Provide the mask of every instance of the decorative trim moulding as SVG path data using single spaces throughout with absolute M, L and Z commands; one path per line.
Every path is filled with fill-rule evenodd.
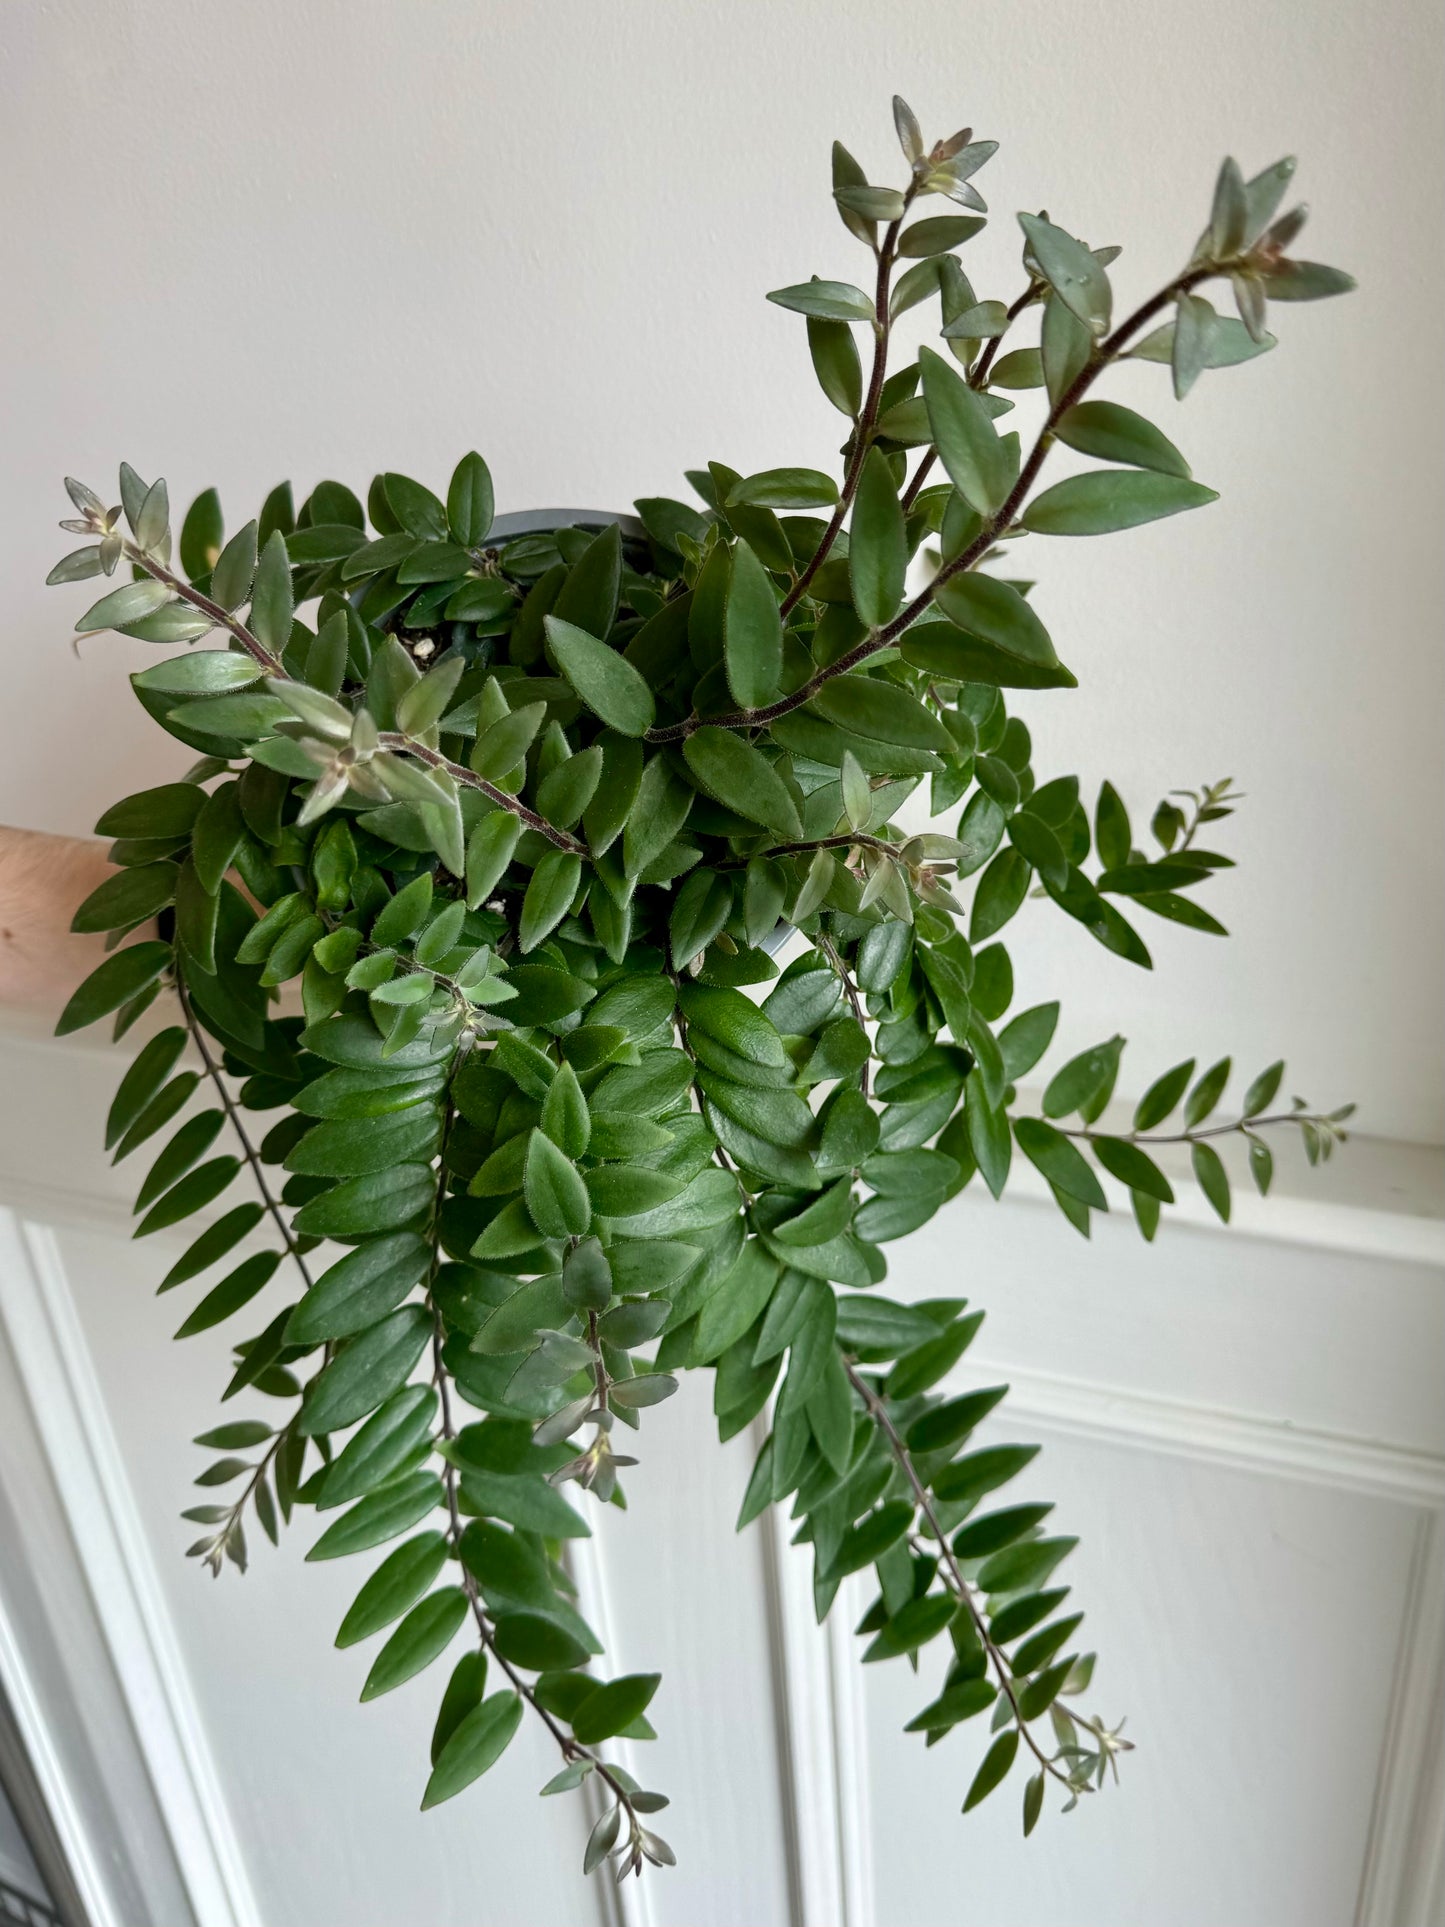
M 975 1361 L 1010 1384 L 1008 1410 L 1012 1418 L 1029 1419 L 1063 1433 L 1218 1463 L 1259 1474 L 1282 1476 L 1419 1506 L 1438 1507 L 1445 1503 L 1445 1456 L 1371 1438 L 1295 1425 L 1286 1418 L 1274 1419 L 1014 1367 L 992 1356 Z
M 0 1209 L 0 1310 L 77 1546 L 84 1546 L 84 1568 L 95 1608 L 199 1927 L 263 1927 L 211 1756 L 203 1724 L 73 1301 L 57 1241 L 51 1229 Z
M 1408 1448 L 999 1365 L 988 1362 L 1010 1381 L 1009 1411 L 1056 1431 L 1368 1495 L 1417 1509 L 1418 1537 L 1402 1617 L 1396 1676 L 1352 1927 L 1438 1927 L 1445 1918 L 1445 1561 L 1445 1458 Z M 785 1697 L 795 1861 L 796 1927 L 877 1927 L 869 1856 L 869 1804 L 864 1681 L 849 1636 L 867 1601 L 856 1577 L 846 1582 L 824 1627 L 815 1624 L 810 1559 L 789 1545 L 793 1526 L 774 1508 L 769 1573 Z
M 1445 1219 L 1394 1207 L 1388 1187 L 1381 1185 L 1379 1204 L 1337 1203 L 1322 1192 L 1329 1179 L 1320 1179 L 1320 1195 L 1278 1192 L 1263 1200 L 1237 1188 L 1232 1224 L 1220 1226 L 1206 1202 L 1186 1186 L 1160 1233 L 1164 1240 L 1176 1231 L 1197 1232 L 1342 1253 L 1445 1270 Z M 22 1210 L 31 1221 L 130 1235 L 134 1218 L 127 1198 L 35 1176 L 0 1163 L 0 1205 Z M 1001 1207 L 1056 1207 L 1041 1176 L 1022 1159 L 1016 1160 Z M 944 1211 L 979 1210 L 993 1207 L 994 1201 L 971 1189 Z M 1395 1146 L 1379 1139 L 1373 1148 L 1431 1156 L 1412 1146 Z M 219 1213 L 200 1213 L 189 1224 L 193 1233 Z

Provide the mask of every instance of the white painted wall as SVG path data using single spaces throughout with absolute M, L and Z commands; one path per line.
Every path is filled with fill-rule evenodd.
M 1087 1710 L 1131 1720 L 1123 1785 L 1020 1840 L 1015 1785 L 966 1820 L 957 1812 L 983 1736 L 967 1729 L 933 1752 L 900 1730 L 930 1690 L 899 1664 L 862 1669 L 852 1627 L 872 1591 L 862 1578 L 821 1635 L 812 1621 L 810 1561 L 764 1524 L 733 1534 L 752 1445 L 717 1447 L 703 1379 L 647 1418 L 627 1514 L 598 1517 L 583 1593 L 621 1668 L 661 1668 L 657 1745 L 633 1748 L 632 1769 L 673 1796 L 664 1826 L 681 1864 L 646 1884 L 620 1927 L 898 1927 L 951 1919 L 962 1878 L 972 1919 L 1007 1927 L 1438 1927 L 1445 1902 L 1445 1520 L 1445 1231 L 1427 1208 L 1442 1166 L 1365 1147 L 1352 1201 L 1340 1204 L 1286 1160 L 1276 1218 L 1228 1232 L 1171 1222 L 1152 1251 L 1117 1212 L 1084 1244 L 1025 1182 L 996 1207 L 975 1187 L 890 1256 L 898 1295 L 969 1294 L 991 1314 L 958 1385 L 1011 1384 L 991 1436 L 1045 1445 L 1019 1494 L 1055 1498 L 1060 1529 L 1082 1538 L 1067 1574 L 1102 1659 Z M 400 1918 L 453 1927 L 618 1927 L 577 1871 L 587 1818 L 579 1802 L 535 1797 L 554 1764 L 530 1725 L 486 1782 L 434 1815 L 416 1812 L 441 1668 L 371 1706 L 355 1702 L 370 1656 L 331 1651 L 333 1629 L 374 1558 L 305 1566 L 316 1525 L 304 1516 L 276 1553 L 256 1536 L 251 1573 L 214 1582 L 182 1556 L 202 1430 L 229 1365 L 224 1328 L 177 1346 L 168 1338 L 201 1287 L 156 1298 L 151 1287 L 189 1233 L 131 1244 L 125 1173 L 105 1164 L 92 1130 L 117 1072 L 113 1056 L 87 1039 L 57 1044 L 0 1033 L 0 1087 L 20 1100 L 0 1113 L 0 1636 L 11 1624 L 47 1688 L 82 1814 L 111 1838 L 83 1764 L 102 1748 L 102 1785 L 131 1806 L 132 1879 L 171 1882 L 167 1903 L 100 1916 L 103 1927 L 153 1915 L 158 1927 L 379 1927 Z M 191 1907 L 136 1814 L 144 1776 L 117 1777 L 114 1672 L 129 1693 Z M 50 1598 L 69 1687 L 26 1604 L 37 1587 Z M 67 1506 L 81 1565 L 61 1545 Z
M 761 295 L 808 272 L 857 274 L 860 257 L 828 208 L 827 141 L 838 134 L 878 171 L 896 167 L 886 97 L 905 91 L 933 134 L 966 119 L 1005 146 L 982 180 L 999 220 L 968 262 L 984 294 L 1015 288 L 1014 208 L 1044 206 L 1097 241 L 1123 240 L 1122 298 L 1152 289 L 1191 246 L 1224 148 L 1252 167 L 1297 150 L 1315 250 L 1360 275 L 1354 300 L 1281 313 L 1274 357 L 1204 383 L 1179 415 L 1157 371 L 1129 369 L 1116 393 L 1154 411 L 1224 498 L 1206 513 L 1103 543 L 1038 545 L 1039 603 L 1083 687 L 1025 705 L 1045 764 L 1113 778 L 1144 811 L 1165 787 L 1231 772 L 1251 794 L 1229 840 L 1242 868 L 1216 887 L 1229 945 L 1150 925 L 1155 976 L 1133 975 L 1048 911 L 1028 909 L 1020 1002 L 1066 993 L 1066 1044 L 1129 1031 L 1132 1089 L 1177 1055 L 1236 1048 L 1252 1067 L 1285 1050 L 1309 1096 L 1357 1098 L 1376 1138 L 1441 1141 L 1439 254 L 1439 25 L 1430 0 L 1244 0 L 876 6 L 857 0 L 558 0 L 544 8 L 455 0 L 257 0 L 229 9 L 164 0 L 12 0 L 0 10 L 0 195 L 3 199 L 0 534 L 8 639 L 0 821 L 81 833 L 110 799 L 179 765 L 125 692 L 140 645 L 66 642 L 82 591 L 45 591 L 65 470 L 101 482 L 122 455 L 188 495 L 216 481 L 239 522 L 273 481 L 401 467 L 438 481 L 467 445 L 487 453 L 505 508 L 678 490 L 684 464 L 827 462 L 839 421 L 813 389 L 799 326 Z M 647 1427 L 656 1448 L 602 1560 L 625 1662 L 661 1657 L 670 1677 L 659 1762 L 684 1863 L 636 1917 L 648 1927 L 888 1927 L 943 1917 L 960 1867 L 990 1927 L 1089 1927 L 1142 1918 L 1172 1927 L 1436 1927 L 1440 1841 L 1439 1730 L 1442 1270 L 1429 1216 L 1439 1163 L 1380 1145 L 1343 1169 L 1348 1206 L 1320 1209 L 1334 1176 L 1278 1200 L 1273 1240 L 1180 1227 L 1151 1254 L 1113 1222 L 1088 1247 L 1024 1198 L 996 1213 L 972 1197 L 895 1255 L 904 1293 L 954 1283 L 992 1305 L 984 1369 L 1013 1377 L 1019 1428 L 1049 1445 L 1048 1488 L 1085 1539 L 1077 1577 L 1101 1645 L 1100 1706 L 1133 1713 L 1132 1783 L 1023 1849 L 1012 1810 L 957 1820 L 965 1764 L 900 1738 L 902 1673 L 854 1688 L 771 1588 L 763 1540 L 729 1537 L 746 1452 L 708 1445 L 706 1413 L 680 1401 Z M 533 1797 L 544 1766 L 523 1741 L 483 1798 L 420 1821 L 411 1806 L 430 1693 L 355 1708 L 356 1666 L 327 1649 L 349 1576 L 264 1554 L 249 1581 L 212 1586 L 180 1561 L 188 1436 L 208 1422 L 225 1336 L 170 1348 L 171 1308 L 105 1208 L 98 1119 L 117 1070 L 82 1047 L 0 1043 L 0 1191 L 55 1242 L 152 1578 L 264 1927 L 573 1923 L 600 1917 L 577 1879 L 578 1811 Z M 0 1474 L 26 1478 L 37 1535 L 36 1438 L 15 1396 L 0 1417 Z M 62 1595 L 70 1646 L 104 1651 L 73 1588 Z M 775 1743 L 781 1705 L 820 1719 L 790 1756 Z M 920 1816 L 934 1831 L 916 1859 L 901 1844 Z M 44 1306 L 44 1280 L 0 1278 Z
M 1285 1052 L 1311 1098 L 1361 1100 L 1363 1129 L 1432 1142 L 1445 1136 L 1440 1011 L 1441 431 L 1438 12 L 1431 0 L 1216 0 L 1014 1 L 991 9 L 924 0 L 897 9 L 855 0 L 556 0 L 546 8 L 479 0 L 253 0 L 232 9 L 167 0 L 11 0 L 0 12 L 0 179 L 6 208 L 0 385 L 7 454 L 0 486 L 9 730 L 0 782 L 0 821 L 81 833 L 108 800 L 179 761 L 130 702 L 122 677 L 147 651 L 115 640 L 66 646 L 84 591 L 45 591 L 65 470 L 102 482 L 121 457 L 170 479 L 176 499 L 216 481 L 238 524 L 272 482 L 403 468 L 438 481 L 470 444 L 492 462 L 503 506 L 614 503 L 684 487 L 680 470 L 714 455 L 746 468 L 830 459 L 840 421 L 813 387 L 799 322 L 764 303 L 764 291 L 812 273 L 856 275 L 863 259 L 828 204 L 827 142 L 839 135 L 879 174 L 898 169 L 887 96 L 902 89 L 935 135 L 965 119 L 1005 144 L 981 183 L 999 219 L 968 256 L 981 292 L 1011 294 L 1018 278 L 1014 208 L 1046 206 L 1097 242 L 1121 241 L 1120 302 L 1156 287 L 1193 246 L 1222 150 L 1253 168 L 1296 150 L 1312 251 L 1355 270 L 1363 290 L 1350 301 L 1280 312 L 1276 355 L 1205 383 L 1179 412 L 1158 369 L 1126 369 L 1116 393 L 1154 408 L 1224 499 L 1206 512 L 1102 543 L 1037 542 L 1038 603 L 1083 687 L 1026 704 L 1048 766 L 1114 777 L 1146 812 L 1164 789 L 1232 772 L 1251 797 L 1228 840 L 1242 864 L 1213 897 L 1237 937 L 1227 946 L 1148 921 L 1159 969 L 1145 982 L 1048 910 L 1031 910 L 1025 998 L 1068 990 L 1065 1040 L 1083 1045 L 1124 1027 L 1137 1043 L 1123 1081 L 1136 1090 L 1179 1055 L 1236 1048 L 1254 1065 Z

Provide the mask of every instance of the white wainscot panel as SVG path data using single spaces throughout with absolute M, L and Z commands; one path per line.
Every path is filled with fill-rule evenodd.
M 154 1285 L 180 1245 L 157 1236 L 136 1247 L 97 1229 L 60 1231 L 60 1252 L 210 1751 L 257 1897 L 256 1927 L 387 1927 L 398 1921 L 426 1922 L 428 1927 L 591 1927 L 608 1917 L 603 1893 L 579 1873 L 588 1815 L 577 1798 L 538 1799 L 538 1790 L 560 1765 L 555 1746 L 530 1717 L 494 1771 L 458 1799 L 425 1815 L 418 1810 L 447 1661 L 374 1703 L 357 1700 L 379 1640 L 337 1653 L 332 1636 L 353 1596 L 388 1549 L 306 1566 L 304 1550 L 319 1535 L 313 1514 L 302 1511 L 276 1550 L 247 1522 L 252 1564 L 244 1578 L 229 1568 L 216 1582 L 182 1553 L 195 1532 L 177 1514 L 202 1496 L 189 1483 L 208 1457 L 185 1441 L 218 1421 L 217 1398 L 230 1370 L 225 1328 L 176 1345 L 169 1338 L 205 1282 L 155 1298 Z M 282 1408 L 256 1395 L 242 1395 L 233 1415 L 269 1414 Z
M 773 1667 L 770 1544 L 760 1523 L 737 1535 L 735 1525 L 758 1442 L 750 1430 L 719 1448 L 709 1374 L 689 1375 L 674 1398 L 645 1412 L 637 1436 L 617 1427 L 617 1447 L 639 1455 L 640 1465 L 626 1474 L 627 1512 L 587 1510 L 595 1530 L 579 1565 L 584 1607 L 602 1599 L 593 1621 L 610 1648 L 606 1665 L 614 1672 L 661 1671 L 664 1679 L 649 1712 L 660 1738 L 631 1748 L 627 1768 L 673 1801 L 657 1823 L 679 1858 L 677 1868 L 627 1891 L 641 1927 L 785 1927 L 790 1920 L 786 1787 Z
M 979 1810 L 961 1817 L 961 1801 L 986 1743 L 985 1720 L 969 1723 L 932 1750 L 900 1729 L 936 1690 L 943 1656 L 935 1652 L 916 1681 L 900 1663 L 867 1667 L 865 1692 L 873 1829 L 875 1927 L 903 1927 L 950 1918 L 1016 1927 L 1351 1927 L 1356 1910 L 1421 1517 L 1401 1503 L 1121 1445 L 1050 1437 L 1045 1427 L 1012 1425 L 989 1436 L 1040 1438 L 1046 1451 L 1018 1484 L 1019 1495 L 1056 1498 L 1058 1528 L 1082 1537 L 1061 1575 L 1088 1616 L 1079 1639 L 1100 1654 L 1094 1685 L 1079 1704 L 1114 1725 L 1125 1711 L 1136 1750 L 1124 1758 L 1122 1778 L 1063 1817 L 1053 1788 L 1035 1836 L 1021 1838 L 1022 1763 Z

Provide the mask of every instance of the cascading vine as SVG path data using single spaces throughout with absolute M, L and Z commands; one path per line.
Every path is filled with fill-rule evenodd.
M 207 1216 L 159 1289 L 206 1282 L 177 1337 L 249 1314 L 224 1393 L 281 1416 L 232 1418 L 207 1432 L 196 1558 L 244 1567 L 250 1518 L 273 1540 L 301 1505 L 327 1518 L 309 1559 L 384 1551 L 345 1616 L 336 1644 L 381 1640 L 361 1697 L 394 1690 L 461 1644 L 441 1698 L 422 1804 L 448 1800 L 493 1766 L 526 1716 L 544 1723 L 561 1757 L 546 1794 L 590 1783 L 603 1794 L 584 1860 L 629 1872 L 673 1857 L 648 1822 L 665 1803 L 605 1755 L 609 1741 L 648 1739 L 657 1674 L 608 1678 L 567 1570 L 567 1542 L 601 1528 L 635 1457 L 616 1448 L 689 1369 L 709 1369 L 724 1441 L 770 1414 L 739 1524 L 790 1501 L 823 1619 L 847 1575 L 875 1568 L 863 1661 L 943 1652 L 912 1730 L 932 1741 L 984 1713 L 992 1730 L 963 1801 L 973 1807 L 1026 1755 L 1025 1832 L 1056 1782 L 1069 1805 L 1101 1784 L 1128 1742 L 1078 1703 L 1094 1671 L 1060 1567 L 1073 1548 L 1044 1501 L 991 1503 L 1037 1456 L 994 1429 L 1006 1387 L 976 1385 L 963 1362 L 984 1314 L 960 1295 L 904 1302 L 883 1295 L 885 1245 L 917 1228 L 973 1181 L 999 1197 L 1017 1147 L 1084 1235 L 1114 1181 L 1151 1239 L 1174 1189 L 1151 1146 L 1187 1144 L 1200 1189 L 1227 1220 L 1231 1179 L 1214 1141 L 1237 1135 L 1261 1193 L 1272 1177 L 1267 1127 L 1297 1126 L 1312 1162 L 1329 1155 L 1349 1111 L 1274 1110 L 1284 1066 L 1261 1072 L 1227 1122 L 1217 1120 L 1231 1065 L 1181 1063 L 1154 1080 L 1125 1128 L 1107 1120 L 1124 1042 L 1116 1036 L 1054 1069 L 1035 1107 L 1019 1091 L 1052 1046 L 1059 1004 L 1017 1010 L 1005 929 L 1028 902 L 1052 903 L 1119 958 L 1151 967 L 1129 909 L 1222 936 L 1198 895 L 1231 860 L 1199 840 L 1237 801 L 1227 782 L 1162 801 L 1143 840 L 1109 782 L 1086 810 L 1077 776 L 1035 777 L 1028 729 L 1002 693 L 1073 687 L 1025 584 L 991 570 L 1016 538 L 1117 531 L 1213 500 L 1158 427 L 1089 391 L 1121 357 L 1171 364 L 1174 390 L 1271 347 L 1265 303 L 1341 293 L 1349 277 L 1287 256 L 1304 214 L 1278 212 L 1294 168 L 1221 169 L 1207 229 L 1182 273 L 1116 326 L 1105 249 L 1026 214 L 1023 292 L 980 301 L 956 254 L 984 223 L 973 177 L 995 150 L 966 131 L 927 150 L 909 109 L 894 102 L 907 185 L 877 187 L 836 147 L 834 201 L 873 261 L 873 291 L 817 277 L 769 297 L 804 317 L 818 382 L 849 422 L 841 482 L 810 468 L 690 473 L 700 504 L 643 499 L 640 525 L 495 538 L 492 476 L 476 453 L 459 462 L 444 501 L 405 475 L 318 484 L 297 509 L 286 484 L 228 541 L 214 489 L 194 501 L 173 550 L 167 486 L 121 468 L 119 506 L 68 482 L 84 542 L 49 579 L 126 574 L 76 625 L 187 648 L 131 679 L 148 714 L 199 756 L 186 775 L 118 802 L 99 822 L 117 868 L 74 918 L 115 946 L 63 1013 L 62 1033 L 112 1014 L 117 1038 L 162 1000 L 177 1020 L 150 1035 L 123 1077 L 105 1132 L 117 1161 L 167 1132 L 138 1193 L 138 1236 Z M 937 300 L 942 343 L 889 370 L 897 317 Z M 929 817 L 963 807 L 953 836 L 899 827 L 926 778 Z M 1103 464 L 1034 488 L 1056 444 Z M 1036 389 L 1043 412 L 1031 442 L 1000 423 Z M 1227 280 L 1241 318 L 1219 315 L 1200 290 Z M 929 194 L 965 210 L 907 222 Z M 771 953 L 780 924 L 797 933 L 785 969 Z M 1038 343 L 1003 348 L 1030 315 Z

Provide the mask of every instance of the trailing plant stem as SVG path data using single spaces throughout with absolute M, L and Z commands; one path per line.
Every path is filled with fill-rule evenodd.
M 1076 1790 L 1070 1778 L 1039 1745 L 1021 1711 L 1014 1682 L 1006 1657 L 991 1638 L 987 1623 L 953 1553 L 946 1534 L 937 1518 L 928 1489 L 919 1477 L 910 1454 L 886 1408 L 886 1403 L 846 1357 L 843 1365 L 852 1388 L 860 1395 L 871 1418 L 878 1426 L 909 1483 L 916 1504 L 938 1546 L 938 1554 L 950 1588 L 968 1611 L 976 1634 L 998 1678 L 999 1686 L 1012 1710 L 1017 1729 L 1042 1769 L 1072 1792 Z
M 174 985 L 185 1024 L 234 1132 L 261 1196 L 264 1206 L 274 1223 L 288 1254 L 294 1262 L 308 1291 L 312 1288 L 313 1280 L 303 1254 L 277 1200 L 271 1190 L 259 1154 L 251 1142 L 223 1073 L 213 1056 L 192 1010 L 178 962 L 175 969 Z
M 724 728 L 765 727 L 810 701 L 827 682 L 849 672 L 898 639 L 931 604 L 941 586 L 974 566 L 1012 524 L 1052 447 L 1058 422 L 1083 397 L 1100 373 L 1118 357 L 1133 336 L 1170 302 L 1220 270 L 1208 263 L 1189 269 L 1141 305 L 1097 347 L 1087 364 L 1051 409 L 1018 478 L 999 510 L 987 520 L 977 536 L 955 559 L 942 565 L 927 585 L 888 623 L 881 625 L 791 693 L 762 707 L 707 717 L 707 723 Z M 647 741 L 664 742 L 686 738 L 704 723 L 697 716 L 647 731 Z
M 886 374 L 891 321 L 889 309 L 891 273 L 896 261 L 897 236 L 917 188 L 916 178 L 905 192 L 903 214 L 888 225 L 878 252 L 874 321 L 874 354 L 868 392 L 855 424 L 849 463 L 837 506 L 816 550 L 783 600 L 780 613 L 784 621 L 806 591 L 835 544 L 857 490 L 865 460 L 873 438 Z

